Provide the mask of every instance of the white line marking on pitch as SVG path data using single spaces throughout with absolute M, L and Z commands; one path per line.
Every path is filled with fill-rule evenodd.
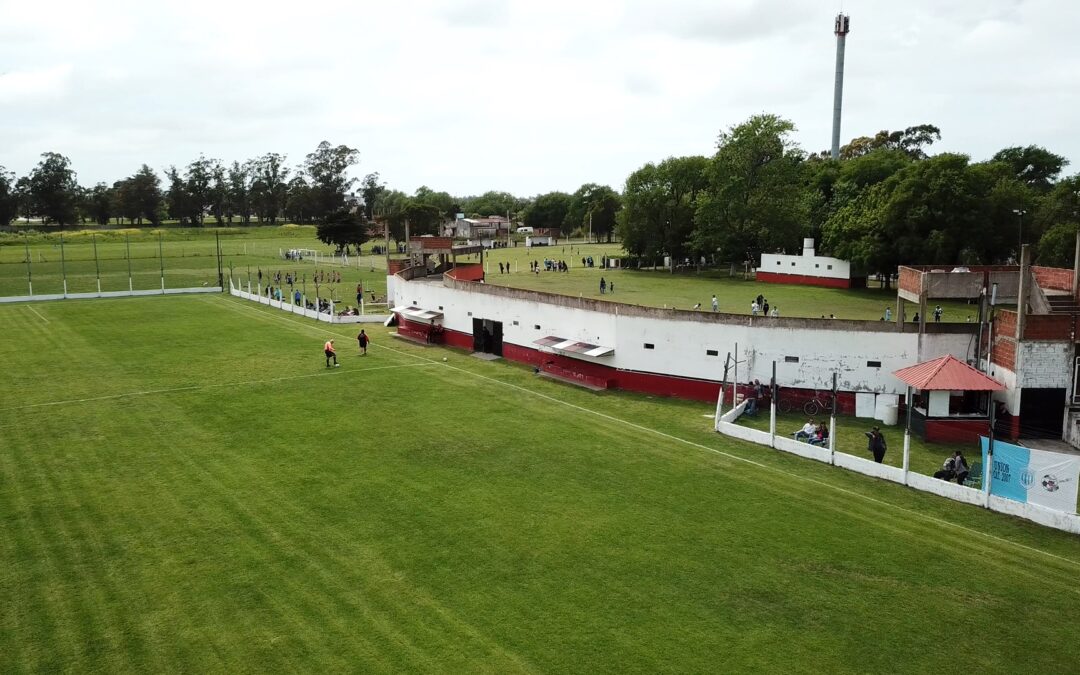
M 1039 554 L 1080 567 L 1080 561 L 1075 560 L 962 525 L 938 518 L 842 487 L 765 464 L 631 422 L 517 385 L 479 374 L 472 371 L 436 361 L 426 357 L 373 343 L 374 348 L 386 350 L 417 359 L 431 364 L 453 369 L 460 372 L 560 404 L 584 413 L 593 415 L 674 441 L 798 480 L 816 485 L 876 504 L 903 512 L 925 521 L 983 537 L 996 542 Z M 272 319 L 280 319 L 292 324 L 304 326 L 294 321 L 252 309 L 260 315 Z
M 158 394 L 260 384 L 265 384 L 299 379 L 369 372 L 379 370 L 401 368 L 420 367 L 443 364 L 428 363 L 380 366 L 358 369 L 350 369 L 345 371 L 331 370 L 322 372 L 272 378 L 212 384 L 195 385 L 130 392 L 92 397 L 36 403 L 0 409 L 0 413 L 36 408 L 125 398 Z
M 40 319 L 47 324 L 51 322 L 41 314 L 30 305 L 24 305 L 27 309 L 33 313 Z

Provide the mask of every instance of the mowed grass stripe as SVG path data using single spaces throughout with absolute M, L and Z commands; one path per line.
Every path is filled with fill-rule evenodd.
M 1069 552 L 1064 537 L 972 509 L 716 437 L 692 405 L 618 394 L 594 395 L 537 381 L 524 369 L 403 344 L 349 363 L 418 362 L 449 356 L 449 366 L 372 372 L 370 379 L 320 378 L 117 400 L 34 412 L 16 430 L 18 445 L 0 439 L 0 456 L 13 446 L 42 454 L 60 489 L 79 489 L 84 509 L 103 514 L 98 531 L 68 525 L 68 544 L 55 535 L 50 545 L 79 548 L 50 574 L 78 581 L 83 563 L 109 567 L 112 554 L 128 569 L 133 606 L 94 614 L 93 626 L 107 631 L 114 611 L 127 612 L 154 658 L 190 670 L 366 669 L 645 671 L 785 668 L 848 671 L 1000 669 L 1019 660 L 1032 669 L 1061 669 L 1078 651 L 1061 633 L 1077 616 L 1072 595 L 1042 578 L 1048 571 L 1066 580 L 1068 565 L 894 509 L 926 505 L 996 531 L 1044 532 L 1057 551 Z M 136 334 L 100 326 L 80 309 L 71 329 L 126 354 L 130 343 L 175 333 L 178 345 L 226 336 L 234 353 L 275 345 L 235 370 L 268 374 L 286 369 L 323 371 L 319 350 L 325 331 L 251 308 L 210 312 L 206 306 L 231 300 L 184 299 Z M 61 622 L 74 635 L 76 664 L 59 657 L 60 667 L 95 671 L 136 660 L 87 649 L 82 633 Z M 228 378 L 226 352 L 208 344 L 208 358 L 189 353 L 184 378 Z M 942 626 L 956 636 L 976 636 L 1001 622 L 1025 628 L 1010 644 L 940 640 Z M 30 511 L 53 502 L 47 487 L 22 492 Z M 878 500 L 858 499 L 788 475 L 800 469 L 809 478 Z M 108 572 L 92 575 L 106 602 L 124 606 L 127 598 L 97 581 Z M 608 415 L 602 418 L 536 397 L 533 390 Z M 20 469 L 4 463 L 0 494 L 21 480 Z M 13 636 L 0 634 L 0 654 L 32 651 L 6 648 Z M 2 566 L 22 570 L 32 561 L 20 555 Z M 233 330 L 203 330 L 200 321 L 223 322 Z M 175 626 L 171 640 L 146 625 Z M 36 461 L 20 449 L 20 464 Z M 1011 572 L 1026 561 L 1027 575 Z
M 499 385 L 512 388 L 588 415 L 592 415 L 651 434 L 656 435 L 712 453 L 716 453 L 767 471 L 777 471 L 793 482 L 808 482 L 818 488 L 840 491 L 847 495 L 870 501 L 875 505 L 904 511 L 914 518 L 930 522 L 932 527 L 945 527 L 962 530 L 962 535 L 974 535 L 988 537 L 1006 545 L 1022 547 L 1034 552 L 1056 558 L 1070 565 L 1080 566 L 1080 560 L 1065 557 L 1040 549 L 1004 539 L 948 521 L 902 507 L 882 499 L 846 489 L 826 480 L 815 479 L 804 474 L 782 469 L 743 455 L 733 454 L 727 450 L 737 445 L 752 446 L 732 441 L 728 442 L 728 448 L 721 449 L 671 435 L 663 431 L 622 419 L 602 411 L 599 407 L 587 407 L 564 399 L 571 392 L 564 387 L 558 390 L 558 396 L 543 393 L 534 386 L 527 387 L 455 365 L 448 365 L 450 369 Z M 390 347 L 375 343 L 370 348 L 392 351 L 434 364 L 438 363 L 415 348 L 399 342 L 400 347 Z M 246 304 L 240 306 L 245 312 L 310 330 L 309 327 L 287 317 L 267 312 Z M 817 464 L 793 458 L 793 462 L 801 466 Z M 893 486 L 884 482 L 869 479 L 869 483 Z M 599 397 L 593 397 L 592 404 L 604 401 Z

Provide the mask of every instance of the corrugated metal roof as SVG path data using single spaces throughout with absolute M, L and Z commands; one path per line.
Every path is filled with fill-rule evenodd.
M 997 391 L 1004 390 L 1006 386 L 950 355 L 936 359 L 898 370 L 893 373 L 898 378 L 916 389 L 927 391 L 943 390 L 956 391 Z

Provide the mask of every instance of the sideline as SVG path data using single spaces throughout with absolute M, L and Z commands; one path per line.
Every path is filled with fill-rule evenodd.
M 46 324 L 50 323 L 50 321 L 37 311 L 33 306 L 29 305 L 24 305 L 28 310 L 34 314 Z
M 431 365 L 439 365 L 484 380 L 507 387 L 592 415 L 638 430 L 766 470 L 796 480 L 825 488 L 878 505 L 896 510 L 932 524 L 946 527 L 1051 558 L 1080 568 L 1080 561 L 1043 550 L 989 533 L 933 516 L 818 479 L 809 477 L 714 448 L 566 401 L 531 389 L 476 373 L 472 371 L 383 345 L 373 344 L 368 347 L 378 348 L 417 359 Z M 243 306 L 245 313 L 253 312 L 270 320 L 281 320 L 299 327 L 317 329 L 283 317 L 264 313 L 252 307 Z M 334 333 L 344 337 L 342 333 Z
M 246 386 L 260 384 L 265 384 L 316 377 L 339 376 L 389 369 L 421 367 L 433 364 L 418 363 L 382 366 L 367 368 L 349 369 L 344 371 L 334 370 L 273 378 L 186 386 L 129 392 L 76 399 L 71 399 L 36 403 L 6 408 L 0 408 L 0 412 L 9 412 L 29 409 L 134 397 L 188 391 L 193 391 L 218 388 Z

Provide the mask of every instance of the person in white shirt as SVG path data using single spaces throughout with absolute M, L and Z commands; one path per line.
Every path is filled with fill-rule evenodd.
M 751 313 L 753 316 L 757 316 L 759 312 L 759 306 L 756 300 L 754 300 L 751 304 Z
M 809 419 L 799 431 L 795 432 L 794 436 L 795 440 L 804 440 L 808 441 L 816 435 L 817 428 L 813 419 Z
M 714 312 L 718 312 L 718 302 L 717 297 L 713 293 L 711 300 L 712 311 Z
M 770 315 L 773 317 L 779 317 L 779 311 L 777 306 L 774 306 L 771 311 Z

